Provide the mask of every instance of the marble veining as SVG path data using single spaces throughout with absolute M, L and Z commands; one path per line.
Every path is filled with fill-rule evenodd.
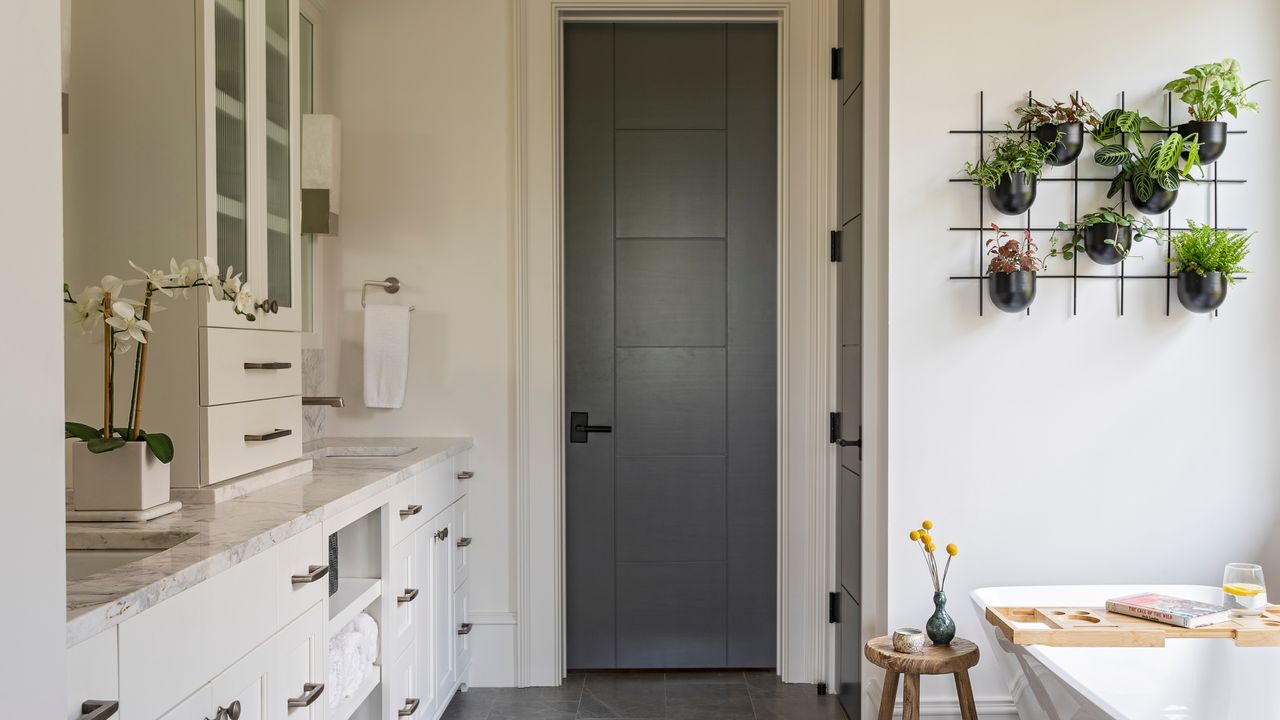
M 322 395 L 321 388 L 325 378 L 324 349 L 304 348 L 302 352 L 302 393 L 307 396 Z M 327 406 L 302 406 L 304 424 L 302 431 L 304 444 L 324 437 L 326 426 Z
M 471 438 L 376 438 L 328 438 L 306 444 L 305 449 L 315 457 L 313 470 L 247 495 L 217 504 L 186 505 L 178 512 L 143 523 L 118 523 L 110 532 L 117 534 L 140 530 L 158 537 L 190 534 L 189 539 L 154 555 L 67 584 L 67 642 L 70 647 L 261 552 L 416 475 L 472 448 Z M 322 454 L 325 447 L 359 448 L 415 447 L 414 451 L 397 457 L 362 458 L 358 457 L 327 458 Z M 68 533 L 103 532 L 102 525 L 88 526 L 68 522 Z

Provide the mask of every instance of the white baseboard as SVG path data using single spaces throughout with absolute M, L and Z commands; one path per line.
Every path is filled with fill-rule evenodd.
M 1019 720 L 1020 716 L 1012 696 L 986 696 L 974 698 L 978 717 L 988 720 L 1002 719 L 1009 720 Z M 922 697 L 920 703 L 920 716 L 962 720 L 957 699 L 954 693 L 942 696 Z M 877 678 L 868 682 L 865 690 L 866 698 L 873 713 L 878 711 L 883 682 Z M 895 704 L 894 718 L 902 718 L 902 703 L 899 699 Z
M 468 619 L 473 625 L 472 638 L 472 656 L 469 683 L 469 687 L 516 687 L 515 665 L 516 615 L 510 612 L 472 612 L 468 614 Z

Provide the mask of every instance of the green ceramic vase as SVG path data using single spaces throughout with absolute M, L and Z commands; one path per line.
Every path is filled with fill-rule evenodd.
M 934 592 L 933 601 L 935 605 L 935 611 L 928 620 L 926 626 L 927 635 L 935 645 L 948 645 L 954 639 L 956 630 L 954 622 L 946 610 L 946 596 L 944 592 Z

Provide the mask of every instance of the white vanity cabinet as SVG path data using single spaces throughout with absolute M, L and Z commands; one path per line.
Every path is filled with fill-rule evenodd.
M 301 453 L 301 345 L 299 25 L 298 0 L 71 0 L 69 131 L 64 140 L 66 279 L 76 294 L 108 274 L 138 278 L 129 261 L 146 268 L 168 268 L 170 259 L 213 257 L 224 273 L 229 268 L 242 275 L 261 304 L 253 323 L 234 313 L 229 302 L 210 303 L 201 292 L 186 298 L 157 297 L 166 311 L 154 314 L 142 427 L 168 433 L 176 443 L 170 483 L 176 488 L 197 489 L 299 457 Z M 101 418 L 101 357 L 76 329 L 67 336 L 66 372 L 69 418 Z M 116 387 L 131 387 L 132 356 L 117 364 Z M 128 410 L 117 401 L 117 423 Z
M 118 653 L 117 634 L 113 628 L 68 649 L 66 662 L 67 674 L 68 703 L 65 718 L 69 720 L 80 720 L 98 713 L 99 718 L 105 710 L 101 706 L 118 703 L 119 695 Z M 110 717 L 114 720 L 123 717 L 117 709 Z

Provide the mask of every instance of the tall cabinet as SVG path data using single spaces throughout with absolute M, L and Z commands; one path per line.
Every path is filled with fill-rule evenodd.
M 69 131 L 64 140 L 66 278 L 75 292 L 107 275 L 136 276 L 127 261 L 146 267 L 167 267 L 170 258 L 212 257 L 223 271 L 239 273 L 260 302 L 254 323 L 233 313 L 231 303 L 161 297 L 165 310 L 155 316 L 142 426 L 171 434 L 177 449 L 171 472 L 174 487 L 200 488 L 296 458 L 301 454 L 300 255 L 298 0 L 74 0 L 70 58 L 71 72 Z M 98 418 L 101 393 L 100 359 L 83 339 L 67 338 L 68 418 Z M 132 364 L 118 362 L 117 386 L 129 387 Z

